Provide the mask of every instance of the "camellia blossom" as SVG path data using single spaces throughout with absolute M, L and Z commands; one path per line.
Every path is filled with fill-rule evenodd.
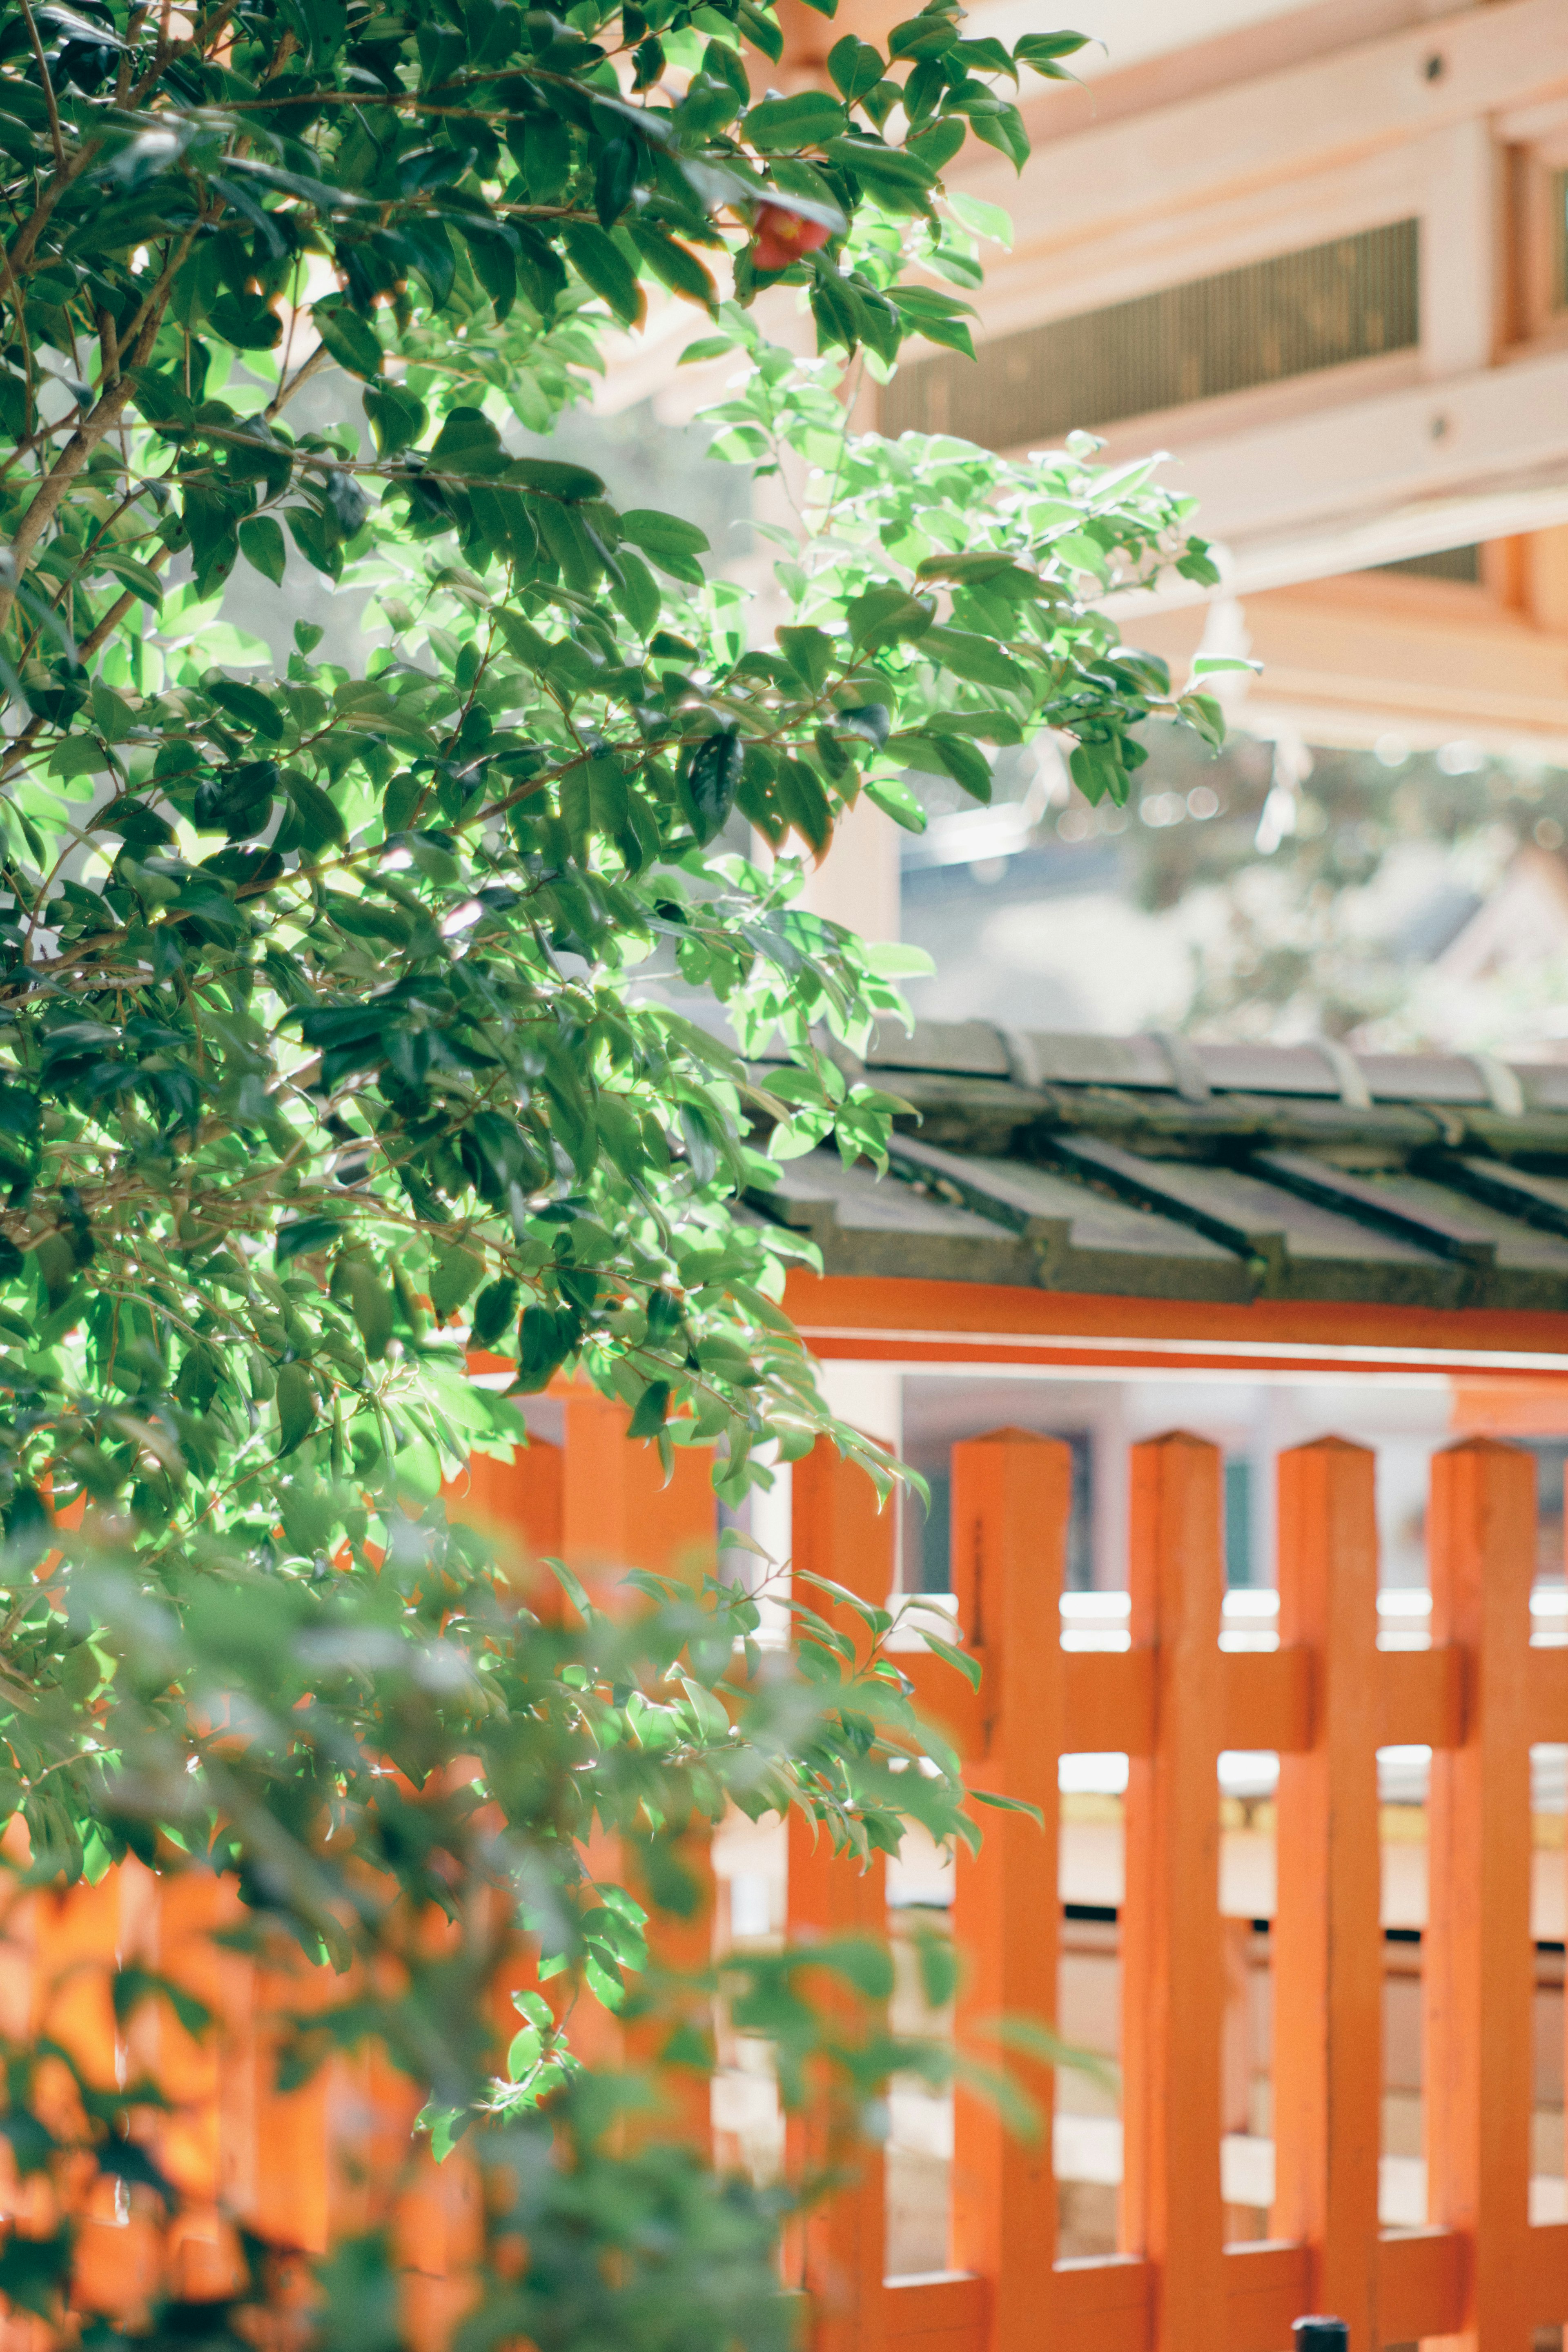
M 821 248 L 827 241 L 830 232 L 826 226 L 771 202 L 759 209 L 751 252 L 753 265 L 762 271 L 781 271 L 805 255 Z

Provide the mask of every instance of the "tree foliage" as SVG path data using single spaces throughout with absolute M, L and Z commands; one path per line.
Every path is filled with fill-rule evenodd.
M 780 1303 L 791 1240 L 740 1206 L 779 1158 L 825 1140 L 879 1163 L 895 1105 L 853 1070 L 900 962 L 795 904 L 803 868 L 860 796 L 918 826 L 911 769 L 987 796 L 990 748 L 1066 730 L 1082 789 L 1122 798 L 1152 713 L 1215 731 L 1215 707 L 1119 642 L 1091 598 L 1169 562 L 1203 571 L 1185 503 L 1088 444 L 1016 463 L 949 439 L 855 437 L 838 386 L 847 366 L 886 375 L 909 335 L 964 351 L 986 208 L 944 197 L 941 173 L 971 131 L 1023 163 L 1018 73 L 1062 74 L 1076 36 L 969 40 L 954 0 L 934 0 L 879 48 L 846 32 L 822 87 L 756 92 L 783 46 L 772 0 L 580 0 L 563 16 L 500 0 L 16 0 L 0 26 L 0 168 L 6 200 L 0 355 L 0 685 L 7 698 L 0 812 L 0 1485 L 6 1534 L 5 1803 L 26 1818 L 36 1876 L 95 1874 L 128 1853 L 233 1870 L 257 1922 L 348 1967 L 402 1937 L 409 1990 L 350 2013 L 428 2080 L 435 2117 L 489 2113 L 543 2277 L 565 2176 L 526 2170 L 557 2127 L 637 2197 L 698 2210 L 692 2181 L 605 2152 L 615 2095 L 570 2073 L 548 2024 L 524 2071 L 552 2087 L 549 2129 L 451 2016 L 495 1953 L 452 1885 L 521 1894 L 530 1935 L 606 1999 L 637 1940 L 632 1906 L 584 1879 L 580 1840 L 595 1818 L 661 1853 L 687 1819 L 799 1802 L 847 1845 L 887 1844 L 913 1801 L 942 1837 L 962 1829 L 952 1758 L 922 1742 L 892 1669 L 830 1642 L 814 1682 L 730 1675 L 750 1601 L 727 1586 L 658 1594 L 627 1624 L 520 1608 L 437 1501 L 444 1470 L 524 1434 L 515 1399 L 575 1374 L 623 1402 L 637 1439 L 710 1448 L 728 1500 L 826 1433 L 887 1479 L 877 1449 L 827 1415 Z M 599 475 L 531 441 L 588 392 L 614 331 L 641 327 L 651 293 L 708 312 L 688 358 L 734 357 L 713 454 L 793 487 L 771 641 L 689 519 L 613 504 Z M 303 567 L 367 598 L 363 675 L 318 656 L 322 632 L 301 623 L 281 667 L 224 612 L 236 568 L 279 584 Z M 726 2208 L 759 2342 L 772 2216 L 757 2198 Z M 741 1994 L 784 2049 L 809 2015 L 786 1960 Z M 794 288 L 816 320 L 815 359 L 773 347 L 754 302 Z M 501 2334 L 598 2341 L 605 2315 L 552 2320 L 523 2291 Z M 406 1940 L 431 1905 L 455 1914 L 457 1944 L 425 1983 Z M 336 385 L 338 424 L 293 430 L 289 405 L 314 376 Z M 584 2278 L 606 2243 L 577 2211 Z M 499 1389 L 467 1378 L 471 1350 L 502 1367 Z M 455 1755 L 482 1759 L 480 1783 L 450 1784 Z

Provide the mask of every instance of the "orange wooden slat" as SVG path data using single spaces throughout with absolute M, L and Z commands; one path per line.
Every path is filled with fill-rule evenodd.
M 1279 1461 L 1279 1638 L 1316 1662 L 1311 1748 L 1281 1756 L 1278 1801 L 1278 1908 L 1273 1940 L 1275 2202 L 1271 2226 L 1277 2238 L 1306 2242 L 1306 2295 L 1300 2309 L 1336 2314 L 1350 2326 L 1350 2352 L 1379 2352 L 1377 2233 L 1381 2124 L 1383 1962 L 1377 1775 L 1377 1538 L 1373 1454 L 1332 1438 L 1285 1453 Z
M 789 2135 L 791 2163 L 820 2164 L 832 2155 L 853 2163 L 856 2176 L 845 2189 L 809 2215 L 802 2233 L 804 2282 L 812 2302 L 812 2340 L 816 2352 L 881 2352 L 888 2307 L 883 2287 L 886 2256 L 885 2168 L 880 2148 L 832 2145 L 854 2126 L 842 2100 L 827 2096 L 807 2120 L 792 2121 Z M 893 1583 L 895 1524 L 891 1508 L 879 1512 L 870 1479 L 821 1440 L 792 1473 L 793 1569 L 828 1578 L 871 1602 L 885 1603 Z M 854 1933 L 882 1936 L 886 1928 L 886 1862 L 879 1853 L 866 1869 L 835 1856 L 825 1833 L 813 1837 L 811 1823 L 793 1811 L 788 1822 L 787 1931 L 793 1944 Z M 803 1584 L 800 1597 L 862 1645 L 867 1638 L 850 1612 L 828 1604 L 821 1592 Z M 823 2006 L 850 2015 L 850 2002 L 828 1988 Z
M 1456 1746 L 1463 1733 L 1466 1664 L 1463 1646 L 1437 1642 L 1434 1632 L 1434 1646 L 1426 1651 L 1387 1651 L 1379 1653 L 1377 1665 L 1379 1684 L 1378 1745 Z
M 1429 2219 L 1472 2236 L 1459 2325 L 1440 2341 L 1491 2352 L 1527 2352 L 1532 2326 L 1527 2262 L 1533 1986 L 1530 1914 L 1531 1854 L 1529 1734 L 1525 1701 L 1535 1539 L 1535 1468 L 1530 1454 L 1486 1440 L 1452 1447 L 1433 1460 L 1428 1541 L 1434 1643 L 1462 1643 L 1470 1654 L 1463 1745 L 1434 1752 L 1428 1811 L 1429 1900 L 1424 1947 L 1424 2083 Z
M 715 1566 L 718 1509 L 710 1481 L 712 1455 L 708 1448 L 677 1447 L 668 1481 L 656 1446 L 626 1438 L 627 1409 L 591 1390 L 578 1389 L 565 1400 L 566 1437 L 560 1495 L 560 1548 L 595 1598 L 620 1610 L 643 1604 L 620 1585 L 626 1571 L 636 1569 L 695 1583 Z M 680 1974 L 707 1971 L 711 1963 L 716 1901 L 708 1825 L 693 1822 L 680 1838 L 680 1861 L 693 1885 L 692 1907 L 685 1916 L 650 1907 L 649 1950 L 653 1967 Z M 621 2023 L 586 2002 L 578 2002 L 573 2041 L 601 2062 L 649 2065 L 667 2037 L 665 2026 Z M 707 2075 L 679 2069 L 664 2083 L 665 2116 L 684 2138 L 705 2152 L 711 2147 L 710 2084 Z M 599 1837 L 591 1848 L 591 1867 L 611 1877 L 642 1883 L 635 1840 L 617 1843 Z
M 1309 2292 L 1311 2263 L 1308 2247 L 1296 2243 L 1261 2242 L 1229 2247 L 1223 2256 L 1226 2352 L 1282 2352 L 1290 2344 L 1291 2322 L 1307 2311 L 1320 2307 Z
M 888 2352 L 985 2352 L 989 2326 L 989 2291 L 987 2282 L 973 2274 L 949 2273 L 889 2281 L 883 2293 Z
M 627 1409 L 587 1388 L 575 1388 L 564 1401 L 565 1443 L 561 1508 L 561 1547 L 569 1563 L 596 1597 L 606 1592 L 633 1567 L 694 1580 L 714 1566 L 717 1543 L 717 1507 L 710 1483 L 712 1454 L 707 1447 L 677 1446 L 668 1484 L 655 1446 L 626 1437 Z
M 291 1956 L 280 1955 L 277 1965 L 258 1965 L 255 1971 L 257 2030 L 249 2043 L 254 2078 L 253 2194 L 247 2218 L 249 2227 L 271 2244 L 308 2255 L 327 2251 L 331 2189 L 327 2126 L 328 2072 L 322 2067 L 301 2086 L 286 2091 L 278 2087 L 279 2068 L 297 2019 L 332 2001 L 336 1991 L 325 1967 L 310 1968 Z
M 1217 1775 L 1223 1717 L 1222 1654 L 1217 1647 L 1223 1583 L 1219 1456 L 1215 1447 L 1179 1432 L 1132 1449 L 1130 1564 L 1131 1643 L 1156 1645 L 1155 1749 L 1152 1757 L 1131 1759 L 1126 1802 L 1126 1897 L 1122 1914 L 1123 2244 L 1153 2264 L 1152 2352 L 1194 2352 L 1218 2341 L 1226 2323 L 1220 2177 L 1220 2050 L 1225 1987 L 1218 1895 L 1219 1824 Z
M 1536 2327 L 1559 2326 L 1568 2315 L 1568 2221 L 1532 2226 L 1528 2232 L 1526 2254 L 1531 2320 Z
M 1527 1712 L 1531 1742 L 1568 1742 L 1568 1645 L 1531 1648 L 1527 1662 Z
M 499 1561 L 515 1589 L 535 1605 L 553 1611 L 557 1589 L 554 1578 L 538 1563 L 561 1552 L 564 1449 L 536 1437 L 525 1447 L 518 1446 L 510 1463 L 489 1455 L 474 1454 L 459 1476 L 443 1485 L 443 1498 L 451 1520 L 474 1526 L 492 1542 Z
M 1154 1660 L 1149 1647 L 1136 1647 L 1127 1652 L 1066 1652 L 1063 1658 L 1066 1720 L 1063 1753 L 1117 1752 L 1141 1756 L 1149 1754 L 1152 1746 L 1154 1706 Z
M 1057 2264 L 1053 2286 L 1053 2311 L 1058 2324 L 1058 2341 L 1089 2352 L 1148 2352 L 1154 2291 L 1153 2266 L 1142 2257 L 1124 2255 L 1103 2259 L 1073 2260 Z
M 978 1855 L 959 1851 L 952 1931 L 967 1965 L 957 2013 L 960 2038 L 986 2033 L 1004 2016 L 1051 2022 L 1058 2011 L 1058 1761 L 1065 1741 L 1064 1656 L 1059 1644 L 1059 1607 L 1071 1498 L 1071 1454 L 1064 1443 L 1006 1430 L 954 1447 L 952 1461 L 954 1590 L 960 1623 L 976 1630 L 993 1712 L 989 1749 L 974 1783 L 1038 1809 L 1044 1827 L 1024 1814 L 977 1810 L 984 1840 Z M 1048 2066 L 1015 2052 L 1009 2070 L 1039 2112 L 1039 2132 L 1031 2139 L 1005 2129 L 994 2104 L 959 2087 L 955 2096 L 952 2181 L 952 2259 L 956 2266 L 984 2276 L 990 2286 L 994 2352 L 1022 2352 L 1050 2322 L 1058 2198 L 1052 2161 L 1053 2075 Z
M 1458 2326 L 1462 2306 L 1467 2249 L 1461 2234 L 1439 2227 L 1381 2235 L 1378 2252 L 1380 2318 L 1387 2341 L 1402 2343 L 1445 2337 Z
M 1309 1648 L 1287 1643 L 1281 1636 L 1281 1646 L 1274 1652 L 1234 1652 L 1223 1654 L 1221 1670 L 1224 1719 L 1223 1746 L 1230 1749 L 1298 1751 L 1307 1748 L 1312 1736 L 1313 1659 Z

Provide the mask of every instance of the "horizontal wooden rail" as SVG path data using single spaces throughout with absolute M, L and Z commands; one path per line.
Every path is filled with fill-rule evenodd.
M 1461 2315 L 1465 2239 L 1458 2231 L 1421 2229 L 1381 2234 L 1378 2244 L 1379 2293 L 1384 2343 L 1412 2342 L 1457 2333 Z M 1091 2343 L 1094 2352 L 1147 2352 L 1153 2266 L 1135 2254 L 1059 2262 L 1053 2272 L 1053 2313 L 1066 2343 Z M 1308 2249 L 1299 2244 L 1262 2242 L 1228 2247 L 1223 2256 L 1226 2317 L 1223 2352 L 1289 2352 L 1291 2325 L 1311 2300 Z M 989 2317 L 989 2283 L 976 2275 L 942 2273 L 889 2281 L 886 2290 L 887 2343 L 919 2352 L 985 2352 Z M 1532 2325 L 1551 2326 L 1568 2305 L 1568 2221 L 1533 2226 L 1526 2239 L 1526 2269 Z
M 1154 1748 L 1154 1653 L 1144 1648 L 1064 1653 L 1065 1711 L 1062 1754 L 1104 1752 L 1148 1757 Z M 1310 1748 L 1313 1735 L 1314 1655 L 1304 1644 L 1273 1650 L 1223 1653 L 1220 1668 L 1225 1748 L 1298 1753 Z M 1462 1643 L 1377 1653 L 1378 1745 L 1454 1748 L 1464 1738 L 1467 1658 Z M 952 1667 L 926 1654 L 900 1654 L 896 1663 L 912 1682 L 918 1701 L 967 1757 L 984 1758 L 989 1738 L 989 1693 L 984 1675 L 980 1692 L 973 1692 Z M 1526 1713 L 1531 1743 L 1568 1743 L 1568 1645 L 1531 1648 L 1528 1660 Z

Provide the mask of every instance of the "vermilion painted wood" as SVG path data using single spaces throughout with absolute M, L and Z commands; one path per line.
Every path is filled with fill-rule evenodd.
M 668 1483 L 657 1448 L 626 1439 L 626 1410 L 588 1389 L 576 1389 L 567 1397 L 560 1506 L 562 1553 L 590 1591 L 609 1599 L 615 1580 L 632 1568 L 694 1582 L 714 1568 L 718 1521 L 708 1449 L 677 1448 Z M 705 1971 L 712 1963 L 715 1904 L 710 1838 L 705 1825 L 692 1828 L 683 1840 L 681 1858 L 696 1889 L 691 1911 L 683 1918 L 662 1910 L 650 1923 L 650 1952 L 655 1965 L 683 1974 Z M 703 2074 L 682 2072 L 667 2084 L 667 2108 L 683 2137 L 707 2149 L 711 2140 L 710 2084 Z M 645 2063 L 655 2058 L 661 2037 L 637 2026 L 622 2030 L 601 2013 L 593 2029 L 608 2053 L 616 2042 L 632 2063 Z M 605 1870 L 639 1879 L 635 1847 L 601 1857 Z
M 1305 1749 L 1311 1740 L 1312 1677 L 1313 1659 L 1308 1647 L 1289 1643 L 1281 1629 L 1281 1646 L 1274 1652 L 1224 1653 L 1221 1669 L 1224 1748 L 1238 1749 Z
M 1526 1695 L 1531 1742 L 1562 1742 L 1568 1739 L 1568 1645 L 1532 1649 L 1527 1663 Z
M 1219 1840 L 1217 1762 L 1222 1735 L 1220 1460 L 1215 1446 L 1177 1433 L 1132 1449 L 1130 1568 L 1131 1641 L 1154 1650 L 1156 1744 L 1152 1755 L 1131 1759 L 1125 1811 L 1126 1895 L 1122 1916 L 1122 2056 L 1124 2139 L 1121 2231 L 1127 2250 L 1146 2254 L 1152 2269 L 1152 2352 L 1193 2352 L 1219 2340 L 1226 2324 L 1220 2180 L 1220 2053 L 1224 1982 L 1218 1899 Z
M 957 1856 L 953 1933 L 965 1971 L 957 2026 L 966 2042 L 1004 2016 L 1051 2022 L 1058 2010 L 1058 1763 L 1065 1735 L 1065 1662 L 1059 1641 L 1059 1603 L 1071 1495 L 1071 1454 L 1066 1444 L 1014 1429 L 955 1446 L 952 1472 L 952 1574 L 958 1617 L 983 1667 L 983 1691 L 988 1692 L 986 1748 L 971 1769 L 972 1782 L 1038 1809 L 1044 1826 L 1026 1815 L 976 1809 L 984 1840 L 979 1854 Z M 952 2261 L 988 2280 L 994 2352 L 1026 2352 L 1051 2325 L 1057 2194 L 1052 2158 L 1053 2074 L 1051 2068 L 1015 2052 L 1011 2072 L 1039 2111 L 1038 2135 L 1029 2140 L 1005 2130 L 994 2104 L 959 2088 L 955 2100 L 952 2182 Z
M 1428 1809 L 1428 1923 L 1424 1940 L 1424 2084 L 1429 2219 L 1469 2236 L 1460 2323 L 1447 2338 L 1457 2351 L 1527 2352 L 1533 2320 L 1527 2255 L 1531 2094 L 1532 1958 L 1530 1938 L 1531 1842 L 1529 1730 L 1525 1711 L 1535 1535 L 1534 1463 L 1526 1453 L 1481 1440 L 1449 1449 L 1433 1461 L 1428 1539 L 1433 1641 L 1461 1643 L 1468 1654 L 1462 1745 L 1434 1753 Z
M 1059 2263 L 1053 2276 L 1052 2338 L 1077 2352 L 1148 2352 L 1154 2272 L 1143 2258 L 1124 2255 Z M 1465 2241 L 1456 2232 L 1429 2229 L 1380 2236 L 1376 2249 L 1382 2324 L 1387 2342 L 1408 2342 L 1454 2329 L 1461 2308 Z M 1306 2246 L 1267 2242 L 1229 2247 L 1221 2258 L 1225 2294 L 1224 2352 L 1280 2352 L 1289 2344 L 1290 2322 L 1309 2306 L 1310 2259 Z M 920 2345 L 939 2352 L 987 2352 L 989 2284 L 975 2276 L 946 2275 L 889 2284 L 885 2293 L 889 2345 Z M 1543 2315 L 1568 2305 L 1568 2223 L 1531 2229 L 1525 2261 L 1536 2324 L 1551 2324 Z
M 784 1307 L 818 1356 L 871 1360 L 1091 1362 L 1102 1369 L 1169 1368 L 1174 1345 L 1186 1369 L 1235 1365 L 1250 1349 L 1301 1350 L 1289 1360 L 1292 1371 L 1347 1370 L 1346 1349 L 1379 1351 L 1351 1368 L 1376 1375 L 1407 1365 L 1428 1370 L 1433 1352 L 1465 1360 L 1507 1355 L 1564 1356 L 1563 1318 L 1553 1313 L 1264 1300 L 1244 1305 L 1078 1294 L 917 1278 L 820 1276 L 797 1269 L 787 1279 Z M 1527 1383 L 1534 1391 L 1553 1369 L 1482 1363 L 1488 1381 Z M 1078 1339 L 1099 1343 L 1092 1349 L 1074 1349 Z
M 1273 2112 L 1277 2172 L 1273 2235 L 1307 2248 L 1307 2309 L 1335 2314 L 1349 2323 L 1351 2352 L 1378 2352 L 1378 2166 L 1381 2138 L 1383 1957 L 1376 1751 L 1379 1706 L 1376 1642 L 1377 1546 L 1373 1454 L 1333 1438 L 1284 1454 L 1279 1461 L 1279 1628 L 1283 1656 L 1313 1663 L 1309 1747 L 1281 1757 L 1277 1813 L 1278 1906 L 1273 1937 Z
M 849 2144 L 854 2119 L 829 2096 L 807 2126 L 792 2126 L 792 2152 L 816 2163 L 839 2153 L 856 2162 L 856 2178 L 838 2196 L 812 2214 L 802 2234 L 802 2280 L 812 2298 L 815 2352 L 880 2352 L 887 2326 L 884 2161 L 879 2149 Z M 891 1508 L 879 1511 L 871 1482 L 823 1441 L 792 1472 L 793 1560 L 796 1601 L 835 1622 L 863 1651 L 868 1638 L 852 1613 L 799 1579 L 804 1571 L 828 1579 L 879 1606 L 888 1601 L 894 1576 L 894 1521 Z M 836 1859 L 825 1835 L 815 1839 L 799 1812 L 791 1812 L 788 1827 L 787 1929 L 791 1940 L 807 1943 L 849 1933 L 882 1935 L 886 1926 L 886 1873 L 879 1854 L 866 1867 Z
M 1464 1684 L 1464 1655 L 1459 1645 L 1438 1642 L 1434 1632 L 1432 1647 L 1426 1651 L 1394 1651 L 1382 1653 L 1377 1663 L 1380 1687 L 1378 1744 L 1453 1747 L 1461 1737 Z

